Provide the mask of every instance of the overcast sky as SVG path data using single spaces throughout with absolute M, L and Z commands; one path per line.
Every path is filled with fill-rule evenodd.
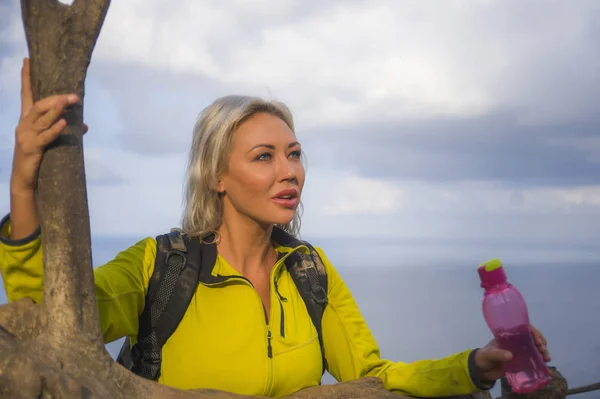
M 176 3 L 154 0 L 113 0 L 93 55 L 86 82 L 85 120 L 91 128 L 84 141 L 93 236 L 127 236 L 134 240 L 162 232 L 179 223 L 183 174 L 192 128 L 200 111 L 218 96 L 232 93 L 257 95 L 285 101 L 295 114 L 298 135 L 308 158 L 308 174 L 304 196 L 303 237 L 327 244 L 326 251 L 342 253 L 345 248 L 339 237 L 351 237 L 370 246 L 365 253 L 398 263 L 398 259 L 428 259 L 433 253 L 475 263 L 495 255 L 510 259 L 544 260 L 600 258 L 600 119 L 596 111 L 600 102 L 600 2 L 591 0 L 563 1 L 481 0 L 328 0 L 183 0 Z M 9 212 L 8 184 L 19 102 L 19 69 L 27 52 L 17 0 L 0 0 L 0 212 Z

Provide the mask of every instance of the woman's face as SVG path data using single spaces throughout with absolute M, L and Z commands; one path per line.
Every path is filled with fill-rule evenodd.
M 225 217 L 231 210 L 264 225 L 283 224 L 289 223 L 293 218 L 299 203 L 305 177 L 305 170 L 300 158 L 301 148 L 293 132 L 282 119 L 267 113 L 257 113 L 249 118 L 233 133 L 227 170 L 221 177 L 218 186 L 219 191 L 224 192 L 224 207 Z

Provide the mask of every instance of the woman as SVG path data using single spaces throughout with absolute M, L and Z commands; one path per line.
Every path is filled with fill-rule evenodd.
M 292 116 L 284 104 L 249 97 L 229 96 L 218 99 L 204 110 L 195 127 L 187 175 L 183 229 L 190 237 L 204 237 L 212 232 L 216 238 L 217 257 L 210 274 L 223 277 L 218 284 L 198 284 L 194 296 L 177 329 L 163 347 L 159 382 L 182 389 L 212 388 L 249 395 L 283 396 L 320 383 L 322 372 L 322 354 L 315 327 L 284 263 L 284 259 L 300 249 L 287 247 L 273 238 L 274 228 L 296 235 L 299 228 L 298 208 L 305 179 L 301 147 L 295 135 Z M 410 395 L 425 397 L 465 394 L 489 388 L 503 375 L 503 363 L 511 358 L 511 353 L 496 348 L 494 340 L 481 349 L 468 350 L 440 359 L 404 363 L 381 359 L 377 345 L 347 287 L 322 250 L 317 250 L 328 277 L 328 304 L 322 316 L 323 348 L 329 372 L 340 382 L 367 376 L 379 376 L 388 390 Z M 67 125 L 60 117 L 66 106 L 78 101 L 75 95 L 50 96 L 33 104 L 29 80 L 29 64 L 25 59 L 22 71 L 22 114 L 16 130 L 16 142 L 11 182 L 11 210 L 0 226 L 0 262 L 9 302 L 28 296 L 38 303 L 42 300 L 43 284 L 42 250 L 35 205 L 35 181 L 44 149 Z M 156 239 L 146 237 L 94 271 L 98 306 L 104 341 L 110 342 L 123 337 L 135 337 L 157 251 Z M 534 329 L 539 349 L 549 361 L 543 336 Z

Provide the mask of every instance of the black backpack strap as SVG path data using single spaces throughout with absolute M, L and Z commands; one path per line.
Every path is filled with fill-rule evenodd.
M 325 268 L 319 255 L 315 249 L 309 244 L 305 242 L 303 244 L 309 248 L 309 254 L 301 254 L 297 252 L 288 256 L 285 261 L 286 266 L 300 294 L 304 301 L 312 321 L 317 331 L 322 354 L 323 366 L 322 372 L 324 373 L 327 369 L 327 362 L 324 349 L 322 329 L 322 317 L 328 302 L 328 282 Z
M 200 273 L 202 253 L 200 240 L 196 239 L 190 239 L 176 230 L 170 233 L 156 237 L 157 247 L 155 264 L 153 273 L 149 282 L 144 309 L 139 318 L 138 341 L 131 349 L 130 360 L 125 347 L 129 342 L 125 343 L 119 362 L 136 374 L 148 379 L 155 380 L 159 379 L 162 357 L 162 347 L 175 330 L 183 317 L 196 290 Z

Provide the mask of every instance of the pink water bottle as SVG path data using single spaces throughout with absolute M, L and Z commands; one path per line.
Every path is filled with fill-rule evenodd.
M 548 368 L 532 337 L 527 306 L 520 292 L 508 282 L 500 259 L 492 259 L 480 265 L 478 271 L 481 282 L 481 287 L 485 289 L 482 306 L 484 317 L 500 348 L 510 351 L 514 357 L 504 365 L 507 380 L 515 393 L 528 393 L 537 391 L 547 385 L 552 379 Z

